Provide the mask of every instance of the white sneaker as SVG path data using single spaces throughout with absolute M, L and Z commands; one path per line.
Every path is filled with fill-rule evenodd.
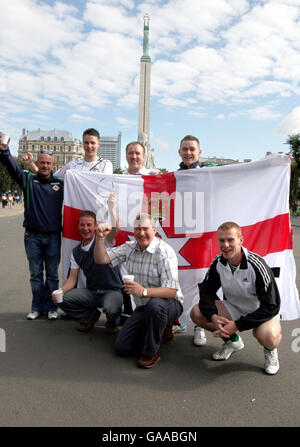
M 37 319 L 40 315 L 40 312 L 34 311 L 30 312 L 27 316 L 27 319 L 29 320 L 33 320 Z
M 234 342 L 230 340 L 224 343 L 222 346 L 221 350 L 215 352 L 211 357 L 215 360 L 227 360 L 234 352 L 238 352 L 244 348 L 244 344 L 240 336 L 239 339 L 235 342 Z
M 182 333 L 187 331 L 187 326 L 183 324 L 179 324 L 181 325 L 173 325 L 172 328 L 172 332 L 173 334 L 178 333 Z
M 58 318 L 58 312 L 54 311 L 49 311 L 47 315 L 48 316 L 48 320 L 57 320 Z
M 195 326 L 194 329 L 194 334 L 193 341 L 194 345 L 199 346 L 203 346 L 205 345 L 207 341 L 204 329 L 198 326 Z
M 265 364 L 264 363 L 265 372 L 268 374 L 273 375 L 277 373 L 279 369 L 279 364 L 278 353 L 277 349 L 275 349 L 271 350 L 271 351 L 264 348 Z

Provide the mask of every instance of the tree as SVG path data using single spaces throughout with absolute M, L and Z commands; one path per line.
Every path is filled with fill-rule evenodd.
M 289 203 L 291 209 L 295 209 L 300 199 L 300 189 L 299 185 L 300 173 L 300 134 L 296 134 L 289 136 L 286 142 L 290 147 L 289 154 L 293 157 L 291 165 L 291 170 L 290 193 L 290 198 Z
M 123 174 L 123 172 L 121 168 L 117 168 L 112 172 L 115 174 Z
M 160 168 L 159 171 L 160 174 L 163 174 L 168 172 L 169 171 L 165 168 Z
M 20 194 L 22 193 L 22 189 L 20 187 L 12 178 L 9 174 L 5 166 L 1 164 L 0 165 L 0 192 L 2 193 L 10 191 L 12 192 L 17 191 L 19 195 Z M 18 164 L 20 164 L 23 169 L 26 169 L 25 166 L 24 162 L 16 157 L 14 157 Z

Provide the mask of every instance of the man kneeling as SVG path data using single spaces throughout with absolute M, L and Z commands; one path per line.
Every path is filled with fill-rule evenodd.
M 117 247 L 106 250 L 103 239 L 109 235 L 111 229 L 108 224 L 102 224 L 98 226 L 95 248 L 95 263 L 115 265 L 123 263 L 128 273 L 134 276 L 134 281 L 126 281 L 124 285 L 125 292 L 135 297 L 138 305 L 131 316 L 125 323 L 116 340 L 115 349 L 117 354 L 123 356 L 130 355 L 136 352 L 140 355 L 138 366 L 145 368 L 152 368 L 160 359 L 160 346 L 163 340 L 165 328 L 180 316 L 183 310 L 182 304 L 183 297 L 178 280 L 178 264 L 175 252 L 171 246 L 155 236 L 156 232 L 155 220 L 146 214 L 142 214 L 136 217 L 134 224 L 134 240 Z
M 264 348 L 265 362 L 265 373 L 270 374 L 276 374 L 279 369 L 279 365 L 277 349 L 281 340 L 281 327 L 277 316 L 280 306 L 280 297 L 273 273 L 261 257 L 242 246 L 243 239 L 240 226 L 233 222 L 227 222 L 218 227 L 218 243 L 221 253 L 212 262 L 204 280 L 199 286 L 200 302 L 192 308 L 191 315 L 192 320 L 198 325 L 209 331 L 213 332 L 214 336 L 222 338 L 224 343 L 221 349 L 212 355 L 213 360 L 226 360 L 234 353 L 244 348 L 243 342 L 237 331 L 253 329 L 253 335 Z M 215 300 L 217 291 L 221 286 L 223 293 L 224 300 Z
M 94 258 L 95 232 L 97 227 L 95 212 L 90 211 L 83 211 L 80 215 L 78 221 L 78 228 L 83 240 L 80 244 L 76 246 L 73 250 L 71 258 L 71 268 L 68 278 L 61 287 L 63 291 L 63 302 L 57 304 L 67 315 L 74 319 L 79 321 L 78 330 L 82 332 L 92 329 L 94 325 L 100 317 L 100 312 L 97 308 L 103 308 L 103 311 L 106 315 L 107 319 L 105 333 L 112 334 L 118 332 L 118 327 L 122 310 L 123 300 L 122 281 L 119 269 L 118 267 L 112 268 L 106 265 L 95 265 Z M 76 288 L 80 268 L 82 269 L 86 279 L 87 288 Z M 56 301 L 56 297 L 52 293 L 53 301 Z M 109 241 L 104 242 L 109 246 Z

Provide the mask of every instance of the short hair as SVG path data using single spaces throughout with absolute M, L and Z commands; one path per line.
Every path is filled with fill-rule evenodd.
M 235 228 L 240 238 L 242 235 L 242 231 L 240 226 L 234 222 L 230 222 L 230 221 L 222 224 L 218 227 L 217 231 L 228 231 L 232 229 L 233 228 Z
M 156 222 L 154 217 L 149 214 L 145 213 L 139 213 L 136 217 L 134 221 L 134 228 L 135 228 L 142 224 L 145 220 L 149 220 L 151 224 L 151 226 L 155 228 L 156 226 Z
M 84 212 L 83 210 L 79 216 L 78 221 L 77 223 L 79 224 L 80 219 L 83 217 L 89 217 L 93 218 L 95 223 L 96 223 L 97 219 L 96 221 L 96 214 L 92 211 L 88 210 L 84 210 Z
M 126 155 L 127 153 L 127 152 L 130 146 L 133 145 L 139 145 L 141 146 L 143 150 L 143 154 L 145 154 L 146 151 L 145 148 L 144 144 L 138 141 L 133 141 L 129 143 L 128 143 L 125 149 Z
M 180 142 L 180 148 L 182 144 L 185 141 L 196 141 L 200 149 L 200 143 L 198 138 L 194 136 L 190 135 L 186 135 Z
M 50 156 L 54 162 L 54 160 L 53 153 L 50 151 L 44 150 L 42 150 L 38 153 L 37 157 L 37 161 L 39 161 L 40 157 L 44 155 Z
M 86 129 L 83 133 L 82 139 L 84 139 L 85 135 L 89 135 L 94 136 L 98 138 L 100 141 L 100 135 L 98 131 L 96 129 L 92 128 L 87 128 L 89 129 Z

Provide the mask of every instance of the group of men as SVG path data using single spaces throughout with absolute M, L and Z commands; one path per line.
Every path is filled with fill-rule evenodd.
M 138 354 L 138 365 L 143 368 L 152 368 L 160 359 L 160 347 L 162 342 L 171 339 L 170 328 L 183 312 L 183 296 L 179 285 L 177 256 L 173 248 L 156 236 L 156 221 L 148 214 L 139 214 L 134 221 L 134 240 L 119 246 L 114 246 L 119 226 L 115 209 L 117 197 L 111 193 L 108 204 L 112 225 L 97 222 L 95 213 L 86 209 L 79 215 L 78 228 L 83 241 L 72 252 L 69 276 L 62 286 L 63 300 L 60 304 L 53 293 L 59 286 L 58 271 L 60 256 L 64 175 L 68 169 L 113 174 L 111 162 L 98 157 L 97 153 L 100 146 L 100 136 L 96 129 L 87 129 L 83 134 L 84 158 L 69 162 L 53 174 L 54 161 L 51 153 L 41 150 L 36 165 L 28 152 L 24 159 L 30 171 L 23 170 L 10 154 L 9 146 L 0 143 L 0 161 L 24 191 L 24 237 L 25 249 L 29 265 L 32 294 L 32 307 L 27 319 L 34 320 L 45 312 L 50 320 L 58 319 L 58 306 L 70 317 L 79 322 L 78 331 L 89 331 L 99 319 L 101 308 L 106 315 L 106 334 L 117 334 L 115 350 L 119 356 Z M 272 271 L 258 255 L 250 252 L 242 245 L 243 239 L 240 227 L 235 222 L 225 222 L 217 230 L 220 253 L 212 262 L 204 280 L 199 286 L 199 303 L 192 308 L 191 318 L 195 325 L 194 343 L 200 347 L 206 343 L 205 329 L 224 340 L 223 347 L 212 355 L 213 360 L 227 360 L 231 355 L 245 347 L 238 332 L 253 329 L 253 334 L 264 349 L 266 374 L 276 374 L 279 369 L 277 348 L 281 340 L 281 330 L 278 318 L 280 297 Z M 198 161 L 201 154 L 199 139 L 188 134 L 180 143 L 179 152 L 181 159 L 180 170 L 200 168 L 206 165 Z M 153 174 L 144 168 L 145 148 L 140 142 L 130 142 L 125 149 L 128 167 L 125 173 L 129 175 L 142 175 Z M 121 315 L 131 295 L 140 301 L 119 331 Z M 80 270 L 85 274 L 86 288 L 76 288 Z M 124 282 L 121 276 L 124 272 L 134 276 L 133 280 Z M 223 299 L 219 299 L 216 294 L 220 288 L 223 292 Z

